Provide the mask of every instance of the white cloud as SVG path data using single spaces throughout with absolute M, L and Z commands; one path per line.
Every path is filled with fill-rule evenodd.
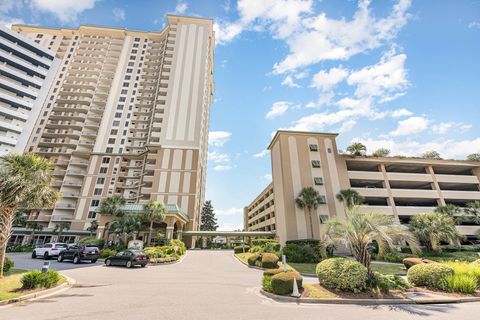
M 301 86 L 294 82 L 294 81 L 292 77 L 293 76 L 287 75 L 281 83 L 281 85 L 284 85 L 293 88 L 301 88 L 299 87 Z
M 213 170 L 216 171 L 228 171 L 234 168 L 230 165 L 217 165 L 215 166 L 214 166 Z
M 261 158 L 267 156 L 269 154 L 269 150 L 265 149 L 266 150 L 263 150 L 260 152 L 253 155 L 253 157 L 257 158 Z
M 468 28 L 480 28 L 480 22 L 476 21 L 472 22 L 468 25 Z
M 407 11 L 411 5 L 410 0 L 400 0 L 396 3 L 388 16 L 384 18 L 377 18 L 371 15 L 369 7 L 370 0 L 360 0 L 357 10 L 351 20 L 347 20 L 343 17 L 339 19 L 329 19 L 324 12 L 312 17 L 304 18 L 302 22 L 302 30 L 290 35 L 283 37 L 287 43 L 290 52 L 284 60 L 274 65 L 274 72 L 282 73 L 327 60 L 345 60 L 359 53 L 377 48 L 394 38 L 398 32 L 406 23 L 408 19 Z
M 452 131 L 452 130 L 459 131 L 463 132 L 468 130 L 473 126 L 470 124 L 466 124 L 454 122 L 441 122 L 432 126 L 432 130 L 434 133 L 441 134 L 445 134 Z
M 406 56 L 405 54 L 394 54 L 394 51 L 390 51 L 382 57 L 380 62 L 374 65 L 365 67 L 357 71 L 351 73 L 347 81 L 349 85 L 356 85 L 355 96 L 360 97 L 378 97 L 380 102 L 390 101 L 404 94 L 409 83 L 406 77 L 406 71 L 404 67 Z
M 267 182 L 271 182 L 272 180 L 272 175 L 270 174 L 266 174 L 262 176 L 261 175 L 261 179 Z
M 352 119 L 350 119 L 342 123 L 341 127 L 338 130 L 339 133 L 344 133 L 352 130 L 353 128 L 357 123 L 357 121 Z
M 288 109 L 290 105 L 290 102 L 283 101 L 274 102 L 270 110 L 266 115 L 266 119 L 273 119 L 284 114 Z
M 17 18 L 12 18 L 1 16 L 0 17 L 0 25 L 3 25 L 10 29 L 11 29 L 11 26 L 15 24 L 25 24 L 25 21 L 21 19 Z
M 229 163 L 230 161 L 230 157 L 228 154 L 222 153 L 215 151 L 211 151 L 213 152 L 208 152 L 208 160 L 213 162 L 216 163 Z
M 404 108 L 400 108 L 402 109 L 397 109 L 392 111 L 391 113 L 391 117 L 397 118 L 400 117 L 410 116 L 414 114 L 410 111 Z
M 114 8 L 112 11 L 116 20 L 125 20 L 125 10 L 124 10 L 120 8 Z
M 399 121 L 396 129 L 390 133 L 393 136 L 403 136 L 415 134 L 425 131 L 428 127 L 430 121 L 427 118 L 419 116 L 413 116 L 403 120 Z
M 227 142 L 230 140 L 232 134 L 230 132 L 224 131 L 211 131 L 210 130 L 209 135 L 208 143 L 213 146 L 217 147 L 221 147 Z
M 348 75 L 348 71 L 341 67 L 337 68 L 332 68 L 328 71 L 322 70 L 313 76 L 311 87 L 314 87 L 324 92 L 330 91 L 334 86 L 345 79 Z
M 93 9 L 96 3 L 96 0 L 63 0 L 59 1 L 53 0 L 31 0 L 30 4 L 34 10 L 35 9 L 53 14 L 63 23 L 75 22 L 78 18 L 79 14 L 86 10 Z
M 224 44 L 230 42 L 236 37 L 243 31 L 243 28 L 241 24 L 237 23 L 219 22 L 215 22 L 213 25 L 213 29 L 215 33 L 215 39 L 217 44 Z
M 418 156 L 425 152 L 432 150 L 438 151 L 443 158 L 450 159 L 464 159 L 468 154 L 480 152 L 480 137 L 462 140 L 446 139 L 448 140 L 443 139 L 436 141 L 418 142 L 420 141 L 405 141 L 399 142 L 392 139 L 369 139 L 355 138 L 351 141 L 360 141 L 367 146 L 367 150 L 375 150 L 381 147 L 383 147 L 391 150 L 391 155 Z
M 179 14 L 183 14 L 187 11 L 188 7 L 188 4 L 185 2 L 179 2 L 176 6 L 174 13 Z
M 239 215 L 243 215 L 243 209 L 241 208 L 231 207 L 233 208 L 223 209 L 214 209 L 216 216 L 226 216 Z

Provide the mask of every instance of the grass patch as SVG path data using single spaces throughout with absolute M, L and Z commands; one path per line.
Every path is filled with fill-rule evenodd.
M 316 263 L 289 263 L 289 265 L 300 273 L 307 274 L 316 274 Z
M 322 287 L 318 285 L 312 284 L 305 284 L 303 285 L 304 291 L 303 295 L 304 297 L 313 298 L 325 299 L 332 298 L 338 298 L 338 297 Z
M 37 291 L 44 290 L 41 288 L 30 290 L 21 290 L 22 286 L 21 279 L 24 273 L 28 273 L 28 270 L 16 269 L 11 269 L 8 275 L 1 279 L 0 280 L 0 301 L 15 298 Z M 62 275 L 57 285 L 57 286 L 62 284 L 67 281 Z
M 403 264 L 377 264 L 372 263 L 371 265 L 373 270 L 386 275 L 405 275 L 406 271 Z M 288 263 L 291 267 L 301 273 L 306 274 L 316 274 L 316 263 Z
M 426 253 L 422 255 L 422 257 L 428 259 L 440 262 L 453 261 L 457 260 L 460 261 L 468 262 L 472 262 L 480 258 L 480 256 L 478 252 L 466 251 L 458 251 L 450 252 L 444 251 L 440 254 Z

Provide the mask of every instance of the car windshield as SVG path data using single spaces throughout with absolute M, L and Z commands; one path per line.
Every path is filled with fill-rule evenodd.
M 145 254 L 141 251 L 137 250 L 130 250 L 133 254 L 138 255 L 143 255 Z
M 92 246 L 86 246 L 85 248 L 88 250 L 97 250 L 98 252 L 98 247 Z

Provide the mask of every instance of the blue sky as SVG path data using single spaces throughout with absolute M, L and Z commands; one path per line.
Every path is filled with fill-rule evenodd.
M 196 15 L 214 18 L 217 41 L 215 52 L 215 101 L 211 110 L 209 157 L 207 180 L 207 198 L 212 200 L 222 229 L 234 229 L 242 227 L 242 209 L 271 180 L 270 157 L 265 151 L 274 131 L 279 128 L 340 133 L 337 143 L 342 150 L 353 141 L 362 141 L 370 152 L 379 147 L 388 147 L 393 154 L 418 155 L 429 150 L 437 150 L 445 158 L 464 159 L 467 154 L 480 152 L 480 61 L 480 0 L 423 1 L 395 0 L 390 1 L 284 0 L 121 1 L 105 0 L 2 0 L 0 4 L 0 23 L 23 23 L 57 27 L 75 27 L 81 24 L 94 24 L 144 30 L 159 30 L 165 25 L 165 13 Z

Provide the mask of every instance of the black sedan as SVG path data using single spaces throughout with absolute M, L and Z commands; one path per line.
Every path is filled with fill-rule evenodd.
M 128 268 L 137 265 L 141 265 L 139 266 L 144 267 L 149 263 L 149 258 L 146 254 L 141 251 L 137 250 L 125 250 L 118 253 L 105 259 L 105 266 L 124 266 Z

